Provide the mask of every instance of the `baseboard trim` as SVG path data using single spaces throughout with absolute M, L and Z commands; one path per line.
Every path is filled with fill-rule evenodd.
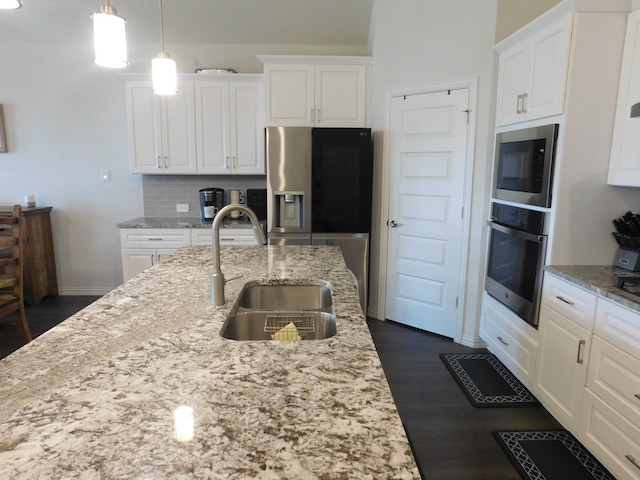
M 59 296 L 102 296 L 108 293 L 113 290 L 113 288 L 105 287 L 63 287 L 59 289 Z
M 485 348 L 488 346 L 487 345 L 480 337 L 476 336 L 463 336 L 460 341 L 459 343 L 465 346 L 472 348 Z

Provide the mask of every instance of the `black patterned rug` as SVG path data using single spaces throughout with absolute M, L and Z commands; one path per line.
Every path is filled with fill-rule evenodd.
M 546 430 L 544 431 L 493 431 L 494 436 L 524 480 L 616 480 L 567 430 Z
M 472 404 L 477 407 L 539 407 L 540 403 L 536 399 L 520 381 L 491 353 L 474 353 L 460 354 L 455 353 L 451 354 L 440 354 L 441 359 Z

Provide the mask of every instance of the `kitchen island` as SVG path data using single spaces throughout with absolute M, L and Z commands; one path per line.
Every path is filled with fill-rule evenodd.
M 283 247 L 223 246 L 221 267 L 227 279 L 225 306 L 212 307 L 209 283 L 212 261 L 210 247 L 186 247 L 163 262 L 137 276 L 0 362 L 0 462 L 3 478 L 164 479 L 174 478 L 247 479 L 399 479 L 420 478 L 355 291 L 338 247 L 289 246 Z M 219 331 L 245 282 L 253 280 L 294 283 L 321 279 L 331 283 L 337 318 L 337 336 L 317 341 L 237 341 L 220 338 Z M 173 411 L 182 404 L 194 408 L 194 437 L 190 441 L 175 440 Z

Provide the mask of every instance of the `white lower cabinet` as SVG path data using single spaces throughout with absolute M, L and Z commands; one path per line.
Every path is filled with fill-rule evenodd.
M 190 229 L 177 229 L 163 228 L 155 229 L 134 228 L 120 230 L 121 244 L 121 252 L 123 272 L 123 282 L 162 261 L 162 259 L 180 248 L 191 244 Z
M 579 413 L 587 375 L 587 365 L 592 332 L 580 326 L 543 303 L 541 307 L 539 327 L 541 339 L 535 384 L 534 389 L 536 395 L 554 417 L 568 429 L 573 429 L 577 428 Z
M 526 386 L 530 389 L 533 382 L 538 351 L 538 332 L 532 327 L 486 293 L 483 303 L 480 336 L 487 344 L 490 351 L 500 359 L 503 364 Z
M 640 313 L 592 293 L 556 276 L 545 273 L 540 320 L 541 340 L 534 393 L 544 406 L 619 480 L 640 480 Z
M 210 228 L 181 228 L 177 229 L 167 228 L 148 229 L 144 228 L 124 228 L 120 230 L 121 242 L 121 252 L 124 282 L 145 270 L 157 264 L 181 247 L 192 245 L 208 246 L 212 245 L 212 232 Z M 220 228 L 220 245 L 257 245 L 252 228 Z

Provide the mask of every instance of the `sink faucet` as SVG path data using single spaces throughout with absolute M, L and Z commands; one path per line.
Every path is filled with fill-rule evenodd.
M 213 240 L 212 244 L 213 260 L 213 270 L 210 277 L 212 300 L 212 304 L 216 306 L 224 305 L 225 301 L 224 288 L 226 281 L 221 270 L 220 257 L 220 237 L 219 233 L 220 225 L 225 217 L 233 211 L 240 211 L 246 214 L 251 221 L 256 239 L 258 245 L 263 245 L 267 243 L 266 237 L 255 212 L 248 207 L 238 204 L 230 204 L 219 210 L 214 219 L 212 225 L 212 232 Z

